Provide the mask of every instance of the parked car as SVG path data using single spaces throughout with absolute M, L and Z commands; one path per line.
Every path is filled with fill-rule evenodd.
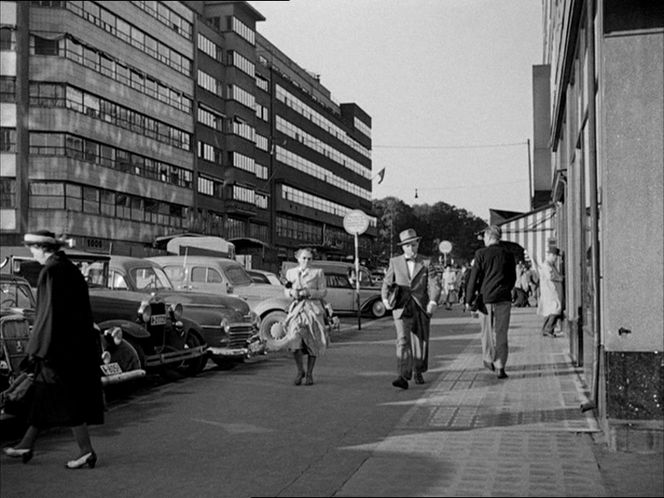
M 325 260 L 314 260 L 310 262 L 310 266 L 316 268 L 321 268 L 325 273 L 346 274 L 354 285 L 354 278 L 356 271 L 354 262 Z M 360 287 L 376 287 L 379 285 L 372 279 L 370 270 L 364 265 L 359 265 L 360 277 Z M 285 277 L 286 271 L 298 265 L 293 261 L 283 261 L 281 268 L 281 276 Z
M 263 270 L 255 269 L 247 269 L 247 272 L 255 283 L 276 285 L 277 286 L 283 286 L 283 283 L 280 279 L 275 273 Z
M 5 389 L 19 370 L 19 365 L 27 354 L 27 345 L 29 341 L 31 328 L 34 322 L 36 301 L 32 288 L 28 280 L 18 276 L 9 274 L 0 274 L 0 391 Z M 114 340 L 107 340 L 112 330 L 103 330 L 95 324 L 96 329 L 100 335 L 102 354 L 100 358 L 100 366 L 102 373 L 102 382 L 104 386 L 128 381 L 145 375 L 145 370 L 141 369 L 137 352 L 117 332 Z
M 146 258 L 162 266 L 171 281 L 177 289 L 191 291 L 221 294 L 230 293 L 245 300 L 253 311 L 257 313 L 260 318 L 260 335 L 265 338 L 273 325 L 285 319 L 291 300 L 286 297 L 282 287 L 269 284 L 259 284 L 254 282 L 251 277 L 240 263 L 231 259 L 209 256 L 187 256 L 170 255 Z
M 358 307 L 357 291 L 355 283 L 351 281 L 346 273 L 337 273 L 329 271 L 324 273 L 326 279 L 327 293 L 326 300 L 337 313 L 357 313 Z M 380 288 L 376 287 L 360 287 L 359 296 L 359 308 L 362 313 L 368 313 L 375 319 L 384 317 L 387 313 L 385 306 L 382 302 Z
M 136 351 L 142 369 L 174 368 L 190 375 L 195 375 L 203 369 L 208 359 L 202 329 L 198 323 L 183 316 L 183 305 L 177 302 L 166 302 L 162 296 L 127 290 L 108 289 L 110 256 L 69 249 L 64 249 L 68 256 L 79 268 L 88 283 L 93 316 L 100 329 L 104 331 L 116 327 L 121 329 L 123 338 L 127 340 Z M 35 287 L 41 266 L 32 257 L 28 250 L 20 245 L 13 250 L 10 264 L 11 272 L 16 275 L 23 276 Z
M 202 327 L 203 339 L 207 345 L 206 351 L 211 359 L 220 366 L 227 366 L 227 362 L 236 362 L 264 353 L 265 348 L 258 335 L 260 320 L 257 314 L 251 310 L 247 302 L 233 295 L 193 292 L 177 290 L 159 264 L 152 260 L 122 256 L 110 256 L 110 276 L 107 288 L 133 291 L 161 296 L 167 303 L 178 302 L 183 306 L 183 315 L 195 321 Z

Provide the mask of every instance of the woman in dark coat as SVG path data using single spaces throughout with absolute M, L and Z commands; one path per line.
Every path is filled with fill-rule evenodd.
M 24 244 L 28 246 L 36 260 L 43 265 L 38 282 L 36 316 L 27 350 L 30 367 L 34 371 L 33 398 L 27 420 L 29 426 L 21 441 L 14 448 L 5 448 L 5 454 L 22 459 L 26 464 L 32 457 L 34 443 L 41 429 L 53 426 L 70 426 L 80 450 L 78 458 L 66 462 L 66 467 L 72 469 L 95 466 L 97 458 L 89 437 L 88 424 L 102 424 L 104 408 L 100 366 L 101 348 L 98 333 L 94 328 L 87 284 L 81 273 L 60 248 L 62 244 L 52 232 L 42 230 L 24 235 Z

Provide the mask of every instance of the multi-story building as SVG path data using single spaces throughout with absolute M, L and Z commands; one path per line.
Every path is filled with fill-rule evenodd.
M 4 246 L 17 244 L 26 230 L 46 227 L 74 238 L 78 248 L 139 256 L 156 253 L 167 238 L 184 233 L 220 236 L 236 244 L 238 253 L 252 254 L 252 265 L 276 269 L 280 259 L 291 257 L 295 248 L 308 243 L 330 258 L 353 254 L 352 239 L 343 229 L 343 215 L 358 208 L 370 215 L 371 227 L 360 239 L 360 255 L 367 258 L 375 232 L 375 219 L 371 214 L 371 118 L 355 104 L 336 104 L 317 78 L 300 67 L 256 32 L 256 23 L 266 19 L 246 2 L 68 1 L 3 2 L 0 14 L 0 186 L 2 195 L 0 228 Z
M 536 100 L 545 95 L 549 105 L 535 105 L 535 129 L 547 130 L 548 140 L 539 140 L 539 146 L 548 148 L 549 155 L 535 162 L 535 193 L 550 191 L 550 202 L 555 205 L 555 235 L 550 242 L 562 248 L 565 279 L 565 325 L 570 337 L 570 354 L 575 364 L 583 367 L 589 398 L 583 409 L 595 409 L 613 448 L 632 451 L 662 450 L 664 378 L 664 206 L 664 2 L 653 0 L 637 2 L 570 0 L 544 0 L 544 65 L 534 68 L 534 87 Z

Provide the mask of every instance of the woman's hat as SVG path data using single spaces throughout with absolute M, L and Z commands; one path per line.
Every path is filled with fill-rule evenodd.
M 55 234 L 53 232 L 46 230 L 37 230 L 35 231 L 26 233 L 24 236 L 23 243 L 25 245 L 44 245 L 61 246 L 65 243 L 61 240 L 56 238 Z
M 400 240 L 399 245 L 403 245 L 414 242 L 418 241 L 422 238 L 417 235 L 415 229 L 408 229 L 403 231 L 399 234 Z

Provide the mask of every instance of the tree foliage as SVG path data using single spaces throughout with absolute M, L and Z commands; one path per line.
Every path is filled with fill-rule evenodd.
M 463 209 L 459 209 L 444 202 L 438 202 L 433 205 L 426 204 L 410 206 L 394 196 L 373 200 L 373 210 L 378 219 L 378 234 L 374 247 L 374 260 L 370 264 L 374 266 L 385 265 L 391 255 L 397 255 L 402 252 L 398 246 L 400 232 L 412 227 L 421 238 L 419 252 L 425 256 L 437 259 L 441 254 L 438 248 L 440 242 L 447 239 L 452 245 L 452 251 L 448 256 L 448 260 L 460 264 L 471 260 L 476 250 L 484 245 L 477 237 L 477 233 L 486 227 L 486 222 Z

